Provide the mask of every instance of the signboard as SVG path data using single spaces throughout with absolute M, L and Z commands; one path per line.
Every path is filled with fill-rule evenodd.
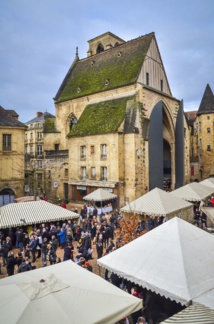
M 58 182 L 56 180 L 54 183 L 54 188 L 58 188 Z
M 86 187 L 84 186 L 77 186 L 77 188 L 76 186 L 77 190 L 86 190 Z
M 100 188 L 107 191 L 111 193 L 113 193 L 113 189 L 111 188 Z

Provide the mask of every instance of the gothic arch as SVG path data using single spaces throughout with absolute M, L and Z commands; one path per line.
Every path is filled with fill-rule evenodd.
M 78 120 L 77 119 L 75 115 L 73 114 L 75 113 L 71 113 L 68 117 L 67 119 L 68 131 L 68 132 L 72 129 L 73 125 L 77 123 Z

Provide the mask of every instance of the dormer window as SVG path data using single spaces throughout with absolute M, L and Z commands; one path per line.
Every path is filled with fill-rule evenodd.
M 102 44 L 100 43 L 97 47 L 97 51 L 96 52 L 97 54 L 103 52 L 104 50 L 104 48 Z
M 106 79 L 105 82 L 105 86 L 109 85 L 109 79 Z
M 80 93 L 81 91 L 80 87 L 77 88 L 77 93 Z
M 121 57 L 122 55 L 122 53 L 120 52 L 118 52 L 117 57 Z
M 94 66 L 95 62 L 96 61 L 92 61 L 91 64 L 91 66 Z

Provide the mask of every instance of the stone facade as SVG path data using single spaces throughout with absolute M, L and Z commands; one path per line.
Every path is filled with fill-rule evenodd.
M 209 85 L 207 85 L 198 110 L 199 111 L 189 112 L 186 113 L 189 126 L 191 131 L 190 142 L 190 152 L 191 174 L 191 181 L 197 180 L 196 179 L 200 181 L 214 175 L 214 162 L 213 158 L 214 140 L 214 98 L 212 91 Z
M 88 58 L 80 60 L 77 55 L 55 98 L 56 114 L 55 125 L 60 134 L 55 136 L 52 142 L 60 140 L 60 149 L 69 151 L 68 170 L 68 198 L 72 200 L 82 200 L 83 196 L 100 187 L 109 189 L 120 197 L 119 206 L 123 206 L 127 202 L 136 199 L 156 185 L 162 187 L 164 178 L 170 178 L 171 185 L 169 189 L 173 189 L 177 182 L 181 185 L 189 181 L 190 175 L 188 133 L 188 127 L 186 123 L 180 101 L 172 96 L 154 34 L 150 34 L 129 42 L 125 42 L 114 35 L 108 33 L 89 41 L 89 47 Z M 184 155 L 180 161 L 180 166 L 184 174 L 179 179 L 175 155 L 184 150 Z M 59 174 L 60 180 L 58 191 L 64 198 L 63 190 L 65 190 L 66 178 Z M 184 140 L 179 146 L 176 133 L 181 129 L 186 128 Z M 160 171 L 159 182 L 150 180 L 150 174 L 158 174 L 155 164 L 150 161 L 155 160 Z M 157 119 L 154 115 L 154 110 L 159 113 L 158 125 L 154 125 Z M 155 126 L 160 133 L 158 143 L 155 139 L 156 132 Z M 107 47 L 107 43 L 116 44 L 118 40 L 122 41 L 116 46 Z M 178 123 L 178 116 L 181 112 L 182 117 Z M 123 107 L 120 106 L 123 99 Z
M 0 205 L 3 205 L 13 201 L 15 196 L 19 197 L 24 195 L 24 134 L 26 129 L 25 125 L 18 121 L 17 117 L 18 115 L 13 116 L 13 111 L 7 110 L 0 106 Z

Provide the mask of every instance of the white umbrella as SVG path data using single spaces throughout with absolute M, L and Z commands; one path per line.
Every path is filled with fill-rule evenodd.
M 98 264 L 124 278 L 154 292 L 181 303 L 185 304 L 214 287 L 214 277 L 213 273 L 214 265 L 214 237 L 205 231 L 177 217 L 175 217 L 170 220 L 145 234 L 115 251 L 99 259 Z
M 187 201 L 198 202 L 211 196 L 214 192 L 214 188 L 209 187 L 196 182 L 193 182 L 186 185 L 171 192 L 170 191 L 170 195 L 174 195 Z
M 96 323 L 108 324 L 113 323 L 138 310 L 142 307 L 142 301 L 114 286 L 100 277 L 81 267 L 71 261 L 67 261 L 61 263 L 36 270 L 26 272 L 9 277 L 0 280 L 0 305 L 1 323 L 14 324 L 29 324 L 48 323 L 57 324 L 61 323 L 65 324 Z
M 118 197 L 116 196 L 118 195 L 113 194 L 108 191 L 101 188 L 100 188 L 96 190 L 84 197 L 82 198 L 85 200 L 90 201 L 94 200 L 92 201 L 100 201 L 100 202 L 109 200 L 113 200 Z
M 147 215 L 162 216 L 160 215 L 166 216 L 174 213 L 184 209 L 191 208 L 193 209 L 193 205 L 191 203 L 187 202 L 186 201 L 175 196 L 170 196 L 169 193 L 162 190 L 158 188 L 155 188 L 129 204 L 121 209 L 122 212 L 126 212 L 130 213 L 131 212 L 140 214 L 144 213 Z

